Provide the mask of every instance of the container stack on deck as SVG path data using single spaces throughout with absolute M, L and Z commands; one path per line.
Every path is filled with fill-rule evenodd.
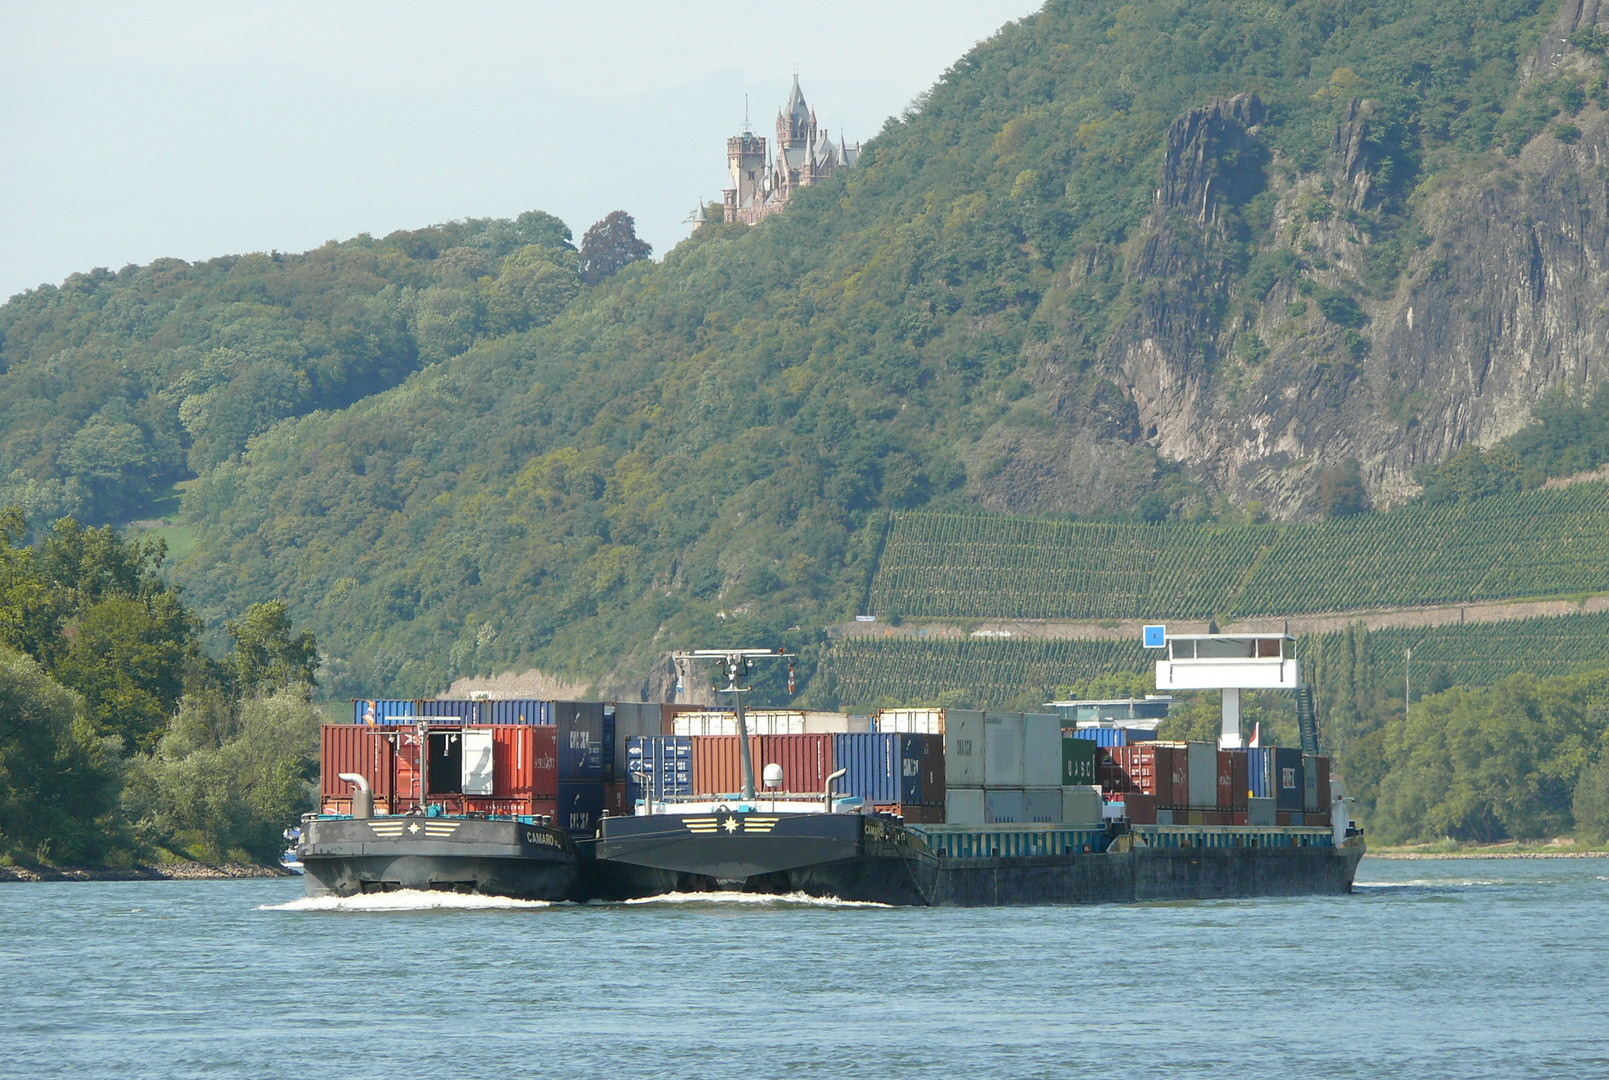
M 764 767 L 777 764 L 784 774 L 778 794 L 821 796 L 833 771 L 845 769 L 833 793 L 914 824 L 1099 826 L 1104 819 L 1123 818 L 1136 825 L 1329 825 L 1330 761 L 1286 748 L 1220 750 L 1212 743 L 1153 741 L 1151 733 L 1104 727 L 1064 728 L 1057 714 L 935 709 L 885 709 L 874 718 L 800 710 L 756 710 L 747 714 L 755 785 L 764 791 Z M 321 809 L 327 813 L 349 813 L 351 786 L 338 773 L 359 773 L 371 781 L 380 813 L 404 813 L 420 805 L 416 719 L 428 717 L 431 727 L 424 801 L 446 812 L 546 818 L 578 835 L 592 835 L 602 814 L 625 815 L 667 797 L 732 797 L 743 787 L 734 712 L 704 707 L 650 703 L 456 699 L 354 701 L 354 723 L 325 726 Z

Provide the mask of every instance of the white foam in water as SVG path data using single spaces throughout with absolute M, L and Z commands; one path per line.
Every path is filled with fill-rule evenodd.
M 818 897 L 798 892 L 786 894 L 762 894 L 735 892 L 716 892 L 684 893 L 676 892 L 654 896 L 625 900 L 625 904 L 633 905 L 656 904 L 729 904 L 752 905 L 790 905 L 832 908 L 886 908 L 891 905 L 872 902 L 849 901 L 831 897 Z
M 448 909 L 457 910 L 482 910 L 543 908 L 553 906 L 550 902 L 447 892 L 407 890 L 348 897 L 331 896 L 305 897 L 282 904 L 262 905 L 257 910 L 270 911 L 315 912 L 326 911 L 384 912 Z

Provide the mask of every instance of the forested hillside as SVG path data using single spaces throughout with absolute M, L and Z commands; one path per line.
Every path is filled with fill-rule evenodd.
M 396 384 L 421 365 L 458 355 L 478 339 L 548 322 L 581 288 L 569 231 L 558 219 L 533 211 L 515 221 L 479 220 L 327 245 L 305 254 L 260 253 L 189 264 L 177 259 L 73 275 L 59 287 L 43 286 L 0 306 L 0 505 L 17 505 L 37 524 L 68 515 L 90 522 L 118 520 L 138 510 L 162 482 L 208 469 L 244 449 L 248 439 L 287 417 L 343 406 Z
M 868 145 L 856 169 L 801 191 L 783 213 L 755 228 L 706 225 L 656 265 L 642 262 L 588 285 L 551 218 L 469 223 L 311 252 L 94 274 L 11 301 L 0 320 L 11 400 L 28 404 L 6 428 L 9 482 L 39 521 L 74 502 L 106 517 L 130 509 L 141 485 L 196 471 L 183 511 L 201 541 L 174 573 L 212 627 L 263 597 L 280 597 L 326 644 L 330 692 L 431 693 L 457 675 L 531 664 L 624 693 L 648 691 L 666 649 L 719 636 L 789 640 L 814 661 L 823 623 L 855 613 L 867 594 L 890 512 L 969 509 L 1164 521 L 1313 517 L 1407 498 L 1417 469 L 1521 429 L 1548 390 L 1588 391 L 1601 380 L 1605 230 L 1603 37 L 1556 0 L 1404 1 L 1362 10 L 1336 0 L 1053 4 L 979 45 Z

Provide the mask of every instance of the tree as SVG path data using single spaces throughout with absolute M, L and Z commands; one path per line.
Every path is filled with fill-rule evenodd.
M 314 634 L 308 630 L 293 635 L 289 617 L 284 604 L 277 600 L 252 605 L 241 620 L 226 623 L 226 629 L 234 645 L 228 661 L 235 674 L 240 693 L 244 696 L 288 686 L 313 687 L 319 658 Z
M 1609 746 L 1605 746 L 1596 762 L 1582 771 L 1573 792 L 1572 809 L 1580 839 L 1595 843 L 1609 842 Z
M 1337 468 L 1323 470 L 1320 475 L 1319 509 L 1324 518 L 1329 519 L 1355 514 L 1368 510 L 1370 505 L 1368 495 L 1362 481 L 1359 462 L 1354 458 L 1344 462 Z
M 115 807 L 118 778 L 117 749 L 111 740 L 99 739 L 84 715 L 82 699 L 53 679 L 32 659 L 0 645 L 0 843 L 25 856 L 71 862 L 98 855 L 117 829 L 103 818 Z
M 590 227 L 584 235 L 580 249 L 583 277 L 588 284 L 595 284 L 633 262 L 648 258 L 652 250 L 650 245 L 636 237 L 633 217 L 618 209 Z

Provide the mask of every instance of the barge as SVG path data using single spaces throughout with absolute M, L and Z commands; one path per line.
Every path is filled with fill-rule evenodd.
M 700 738 L 733 740 L 735 793 L 698 795 L 688 765 L 700 755 L 678 744 L 674 754 L 633 751 L 637 796 L 582 800 L 580 775 L 604 759 L 592 753 L 585 715 L 615 718 L 614 706 L 557 702 L 545 729 L 493 724 L 481 731 L 432 702 L 433 715 L 386 728 L 340 725 L 326 735 L 324 801 L 318 814 L 305 815 L 296 848 L 310 895 L 413 889 L 446 889 L 543 900 L 612 901 L 709 890 L 808 895 L 903 906 L 990 906 L 1111 903 L 1349 893 L 1366 846 L 1342 787 L 1318 752 L 1311 712 L 1298 694 L 1302 750 L 1248 750 L 1240 736 L 1240 688 L 1302 688 L 1289 636 L 1188 635 L 1168 641 L 1148 628 L 1147 645 L 1170 649 L 1157 674 L 1172 689 L 1220 688 L 1225 708 L 1221 743 L 1152 743 L 1101 749 L 1060 728 L 1064 810 L 1054 821 L 1001 821 L 962 817 L 962 805 L 987 805 L 983 764 L 960 759 L 1001 754 L 999 714 L 958 716 L 948 733 L 898 735 L 874 798 L 899 798 L 910 806 L 880 804 L 833 787 L 866 758 L 838 751 L 835 771 L 819 757 L 792 768 L 824 789 L 788 792 L 782 765 L 767 762 L 757 788 L 754 758 L 772 737 L 748 735 L 743 680 L 761 658 L 790 658 L 778 650 L 721 650 L 684 654 L 677 661 L 717 660 L 725 673 L 736 734 Z M 931 805 L 949 776 L 952 785 L 943 807 Z M 374 781 L 385 787 L 377 813 Z M 1032 715 L 1056 728 L 1054 716 Z

